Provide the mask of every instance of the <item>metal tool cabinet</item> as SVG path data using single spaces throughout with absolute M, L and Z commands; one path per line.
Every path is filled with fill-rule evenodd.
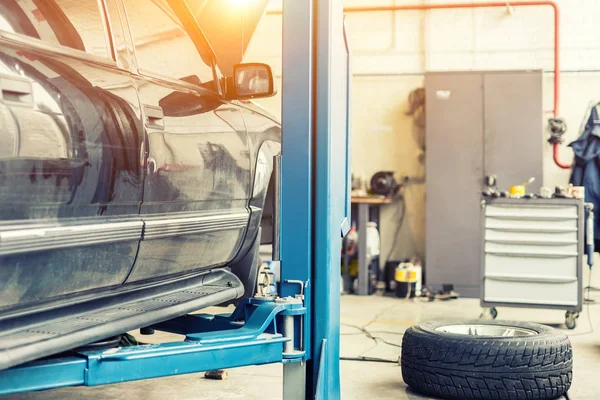
M 480 189 L 485 176 L 496 175 L 500 188 L 515 185 L 530 177 L 537 178 L 527 189 L 537 193 L 543 178 L 543 140 L 539 137 L 544 130 L 543 107 L 543 72 L 538 71 L 474 71 L 428 72 L 425 79 L 426 95 L 426 201 L 426 285 L 435 290 L 441 289 L 444 284 L 452 284 L 461 297 L 476 298 L 481 297 L 481 286 L 479 278 L 480 256 L 481 217 L 479 213 Z M 447 234 L 451 230 L 460 230 L 460 235 Z
M 481 306 L 490 308 L 494 319 L 497 314 L 495 307 L 500 306 L 557 309 L 566 310 L 566 323 L 570 329 L 574 328 L 576 319 L 582 308 L 582 259 L 584 251 L 584 225 L 585 217 L 583 200 L 571 199 L 491 199 L 487 198 L 482 200 L 483 239 L 482 254 L 482 285 Z

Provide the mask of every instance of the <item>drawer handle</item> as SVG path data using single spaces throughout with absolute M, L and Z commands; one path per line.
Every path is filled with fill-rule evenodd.
M 578 253 L 574 252 L 550 253 L 540 253 L 518 252 L 499 251 L 491 250 L 486 250 L 485 253 L 489 255 L 503 256 L 508 257 L 517 257 L 540 258 L 568 258 L 577 257 Z
M 577 282 L 577 277 L 568 277 L 552 276 L 530 275 L 525 275 L 519 276 L 499 274 L 486 274 L 485 279 L 493 280 L 497 281 L 514 282 L 526 282 L 549 283 L 563 284 L 568 283 Z
M 576 227 L 570 228 L 550 228 L 546 227 L 526 226 L 507 226 L 497 225 L 486 223 L 485 229 L 490 230 L 494 230 L 508 232 L 514 232 L 553 233 L 569 233 L 578 232 L 578 229 Z
M 530 221 L 561 221 L 578 220 L 578 216 L 565 216 L 543 215 L 514 215 L 492 214 L 486 214 L 486 218 L 491 218 L 505 220 L 514 220 L 518 222 L 525 220 Z
M 516 238 L 514 239 L 490 238 L 486 237 L 486 242 L 491 243 L 504 244 L 527 245 L 552 246 L 560 246 L 565 245 L 563 246 L 571 245 L 579 243 L 577 240 L 563 241 L 550 240 L 542 241 L 530 240 L 524 239 L 526 240 Z

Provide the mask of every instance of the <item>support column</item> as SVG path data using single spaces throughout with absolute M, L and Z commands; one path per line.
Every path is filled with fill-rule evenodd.
M 306 398 L 333 400 L 340 399 L 339 358 L 341 245 L 341 233 L 349 227 L 346 217 L 348 196 L 348 140 L 347 136 L 348 90 L 348 55 L 344 36 L 342 0 L 283 0 L 283 94 L 282 107 L 283 133 L 282 156 L 282 231 L 281 246 L 282 296 L 297 294 L 297 285 L 284 284 L 287 279 L 300 280 L 307 283 L 305 293 L 308 312 L 304 325 L 306 357 Z M 290 365 L 284 368 L 284 395 L 293 396 L 304 365 Z
M 344 39 L 343 0 L 315 0 L 315 75 L 315 129 L 314 160 L 315 194 L 313 291 L 313 356 L 315 368 L 319 368 L 318 373 L 313 373 L 317 399 L 335 400 L 340 398 L 339 354 L 340 336 L 340 299 L 341 237 L 345 222 L 345 213 L 347 205 L 347 122 L 348 56 Z
M 285 284 L 290 280 L 302 281 L 307 284 L 304 294 L 307 313 L 304 318 L 303 332 L 296 336 L 305 338 L 303 343 L 306 354 L 303 361 L 283 364 L 283 400 L 302 400 L 312 398 L 312 379 L 307 380 L 307 367 L 310 362 L 312 341 L 312 277 L 313 255 L 313 80 L 313 0 L 283 0 L 283 48 L 282 111 L 281 212 L 281 296 L 293 296 L 298 293 L 299 288 L 298 284 Z

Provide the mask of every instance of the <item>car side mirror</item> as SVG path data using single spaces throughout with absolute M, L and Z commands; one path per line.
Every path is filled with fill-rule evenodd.
M 233 66 L 233 78 L 228 80 L 227 95 L 228 99 L 239 99 L 237 100 L 269 97 L 276 94 L 273 75 L 270 66 L 260 63 L 246 63 Z

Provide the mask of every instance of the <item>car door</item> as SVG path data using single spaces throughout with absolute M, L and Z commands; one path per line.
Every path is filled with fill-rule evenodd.
M 234 258 L 242 243 L 249 216 L 247 205 L 250 194 L 250 160 L 248 140 L 243 118 L 238 107 L 221 99 L 213 56 L 208 47 L 203 47 L 202 37 L 191 37 L 182 22 L 186 11 L 181 2 L 161 0 L 124 0 L 135 51 L 138 70 L 136 82 L 144 114 L 148 148 L 147 169 L 141 213 L 145 226 L 137 261 L 128 282 L 152 279 L 225 264 Z
M 140 148 L 143 138 L 139 103 L 131 75 L 117 66 L 108 37 L 106 20 L 98 0 L 2 0 L 0 6 L 0 308 L 23 305 L 90 290 L 118 286 L 124 282 L 133 265 L 143 226 L 138 213 L 142 198 L 143 170 L 140 159 Z
M 250 101 L 240 101 L 241 110 L 247 129 L 250 146 L 250 153 L 252 158 L 253 172 L 252 195 L 249 203 L 251 207 L 262 210 L 260 223 L 255 228 L 262 227 L 261 236 L 261 244 L 272 243 L 273 223 L 273 199 L 267 196 L 273 191 L 273 157 L 281 153 L 281 125 L 263 109 Z M 251 236 L 255 233 L 249 232 L 247 236 Z

